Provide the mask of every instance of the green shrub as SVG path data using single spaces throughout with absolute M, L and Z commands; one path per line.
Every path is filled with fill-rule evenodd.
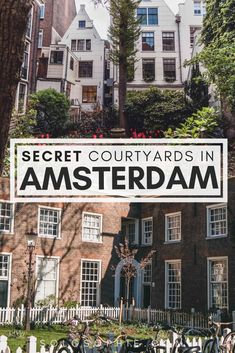
M 134 91 L 128 92 L 126 107 L 126 112 L 129 124 L 129 127 L 138 129 L 151 130 L 165 130 L 168 128 L 175 128 L 194 112 L 193 108 L 185 99 L 183 91 L 167 90 L 162 91 L 156 88 L 151 88 L 144 91 Z

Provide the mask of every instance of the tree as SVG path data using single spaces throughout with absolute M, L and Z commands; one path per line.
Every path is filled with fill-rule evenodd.
M 185 92 L 188 97 L 190 97 L 192 105 L 196 108 L 200 109 L 203 107 L 208 107 L 209 103 L 208 85 L 207 84 L 200 71 L 199 63 L 196 63 L 192 66 L 191 79 L 188 83 L 187 81 L 185 87 Z
M 133 264 L 133 259 L 134 261 L 136 254 L 137 256 L 138 249 L 132 248 L 130 248 L 129 243 L 127 239 L 126 240 L 125 238 L 124 243 L 120 243 L 119 246 L 115 246 L 115 250 L 117 255 L 119 259 L 123 261 L 123 265 L 121 274 L 122 276 L 125 280 L 126 294 L 126 298 L 127 306 L 128 307 L 130 300 L 130 290 L 131 280 L 135 277 L 137 273 L 137 269 L 136 268 Z M 147 264 L 149 264 L 155 252 L 155 250 L 151 250 L 145 257 L 140 260 L 140 268 L 144 269 L 145 268 Z
M 28 14 L 32 6 L 33 0 L 0 0 L 0 66 L 1 67 L 0 74 L 0 121 L 1 125 L 0 134 L 0 174 L 3 172 L 5 153 L 8 140 L 9 131 L 12 111 L 14 106 L 17 87 L 20 77 L 20 72 L 23 60 L 24 44 L 25 33 L 28 20 Z
M 229 110 L 229 116 L 232 111 L 233 117 L 235 112 L 235 64 L 234 66 L 235 58 L 235 24 L 234 20 L 235 16 L 235 0 L 228 0 L 224 1 L 218 0 L 206 0 L 206 6 L 207 12 L 204 20 L 204 24 L 202 32 L 201 41 L 203 45 L 202 51 L 198 54 L 193 62 L 200 61 L 206 69 L 206 75 L 209 82 L 215 84 L 221 100 L 222 102 L 222 107 L 226 116 Z M 232 123 L 235 130 L 235 125 L 233 121 Z
M 62 136 L 69 123 L 69 113 L 70 103 L 67 97 L 62 93 L 60 93 L 53 89 L 46 89 L 33 94 L 30 97 L 29 104 L 30 108 L 36 110 L 36 123 L 35 131 L 44 134 L 48 133 L 53 137 Z
M 140 28 L 139 21 L 136 17 L 136 11 L 141 0 L 110 0 L 109 9 L 110 15 L 112 18 L 112 23 L 109 29 L 109 34 L 111 41 L 110 57 L 114 64 L 119 66 L 119 84 L 118 88 L 119 100 L 119 123 L 121 128 L 127 129 L 127 121 L 125 111 L 125 107 L 127 91 L 127 87 L 128 75 L 136 60 L 135 58 L 137 50 L 135 47 L 135 42 L 138 38 L 140 34 Z

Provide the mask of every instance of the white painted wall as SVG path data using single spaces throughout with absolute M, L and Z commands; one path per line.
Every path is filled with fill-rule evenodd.
M 104 42 L 101 38 L 93 24 L 87 13 L 84 5 L 81 5 L 80 9 L 76 17 L 68 29 L 61 41 L 61 44 L 66 44 L 71 50 L 71 41 L 81 39 L 91 39 L 91 50 L 87 51 L 73 51 L 73 54 L 77 57 L 78 61 L 93 61 L 93 74 L 91 78 L 82 78 L 78 77 L 78 69 L 76 75 L 76 88 L 72 93 L 79 96 L 70 98 L 77 98 L 81 104 L 83 110 L 91 110 L 94 108 L 94 104 L 82 103 L 82 86 L 97 86 L 97 103 L 98 101 L 101 107 L 103 104 L 103 96 L 104 74 Z M 79 28 L 78 25 L 79 21 L 86 21 L 86 28 Z
M 54 89 L 58 92 L 60 92 L 61 86 L 61 82 L 59 81 L 40 80 L 38 78 L 37 83 L 37 89 L 36 87 L 37 92 L 42 90 L 50 88 Z
M 193 49 L 190 45 L 190 28 L 191 26 L 200 27 L 202 26 L 203 19 L 203 15 L 195 15 L 194 12 L 194 1 L 192 0 L 185 0 L 185 3 L 179 4 L 179 14 L 181 17 L 180 30 L 181 44 L 182 62 L 182 66 L 185 61 L 191 59 L 192 55 L 192 49 Z M 182 71 L 183 77 L 183 81 L 187 80 L 188 74 L 188 67 L 184 68 L 183 66 Z

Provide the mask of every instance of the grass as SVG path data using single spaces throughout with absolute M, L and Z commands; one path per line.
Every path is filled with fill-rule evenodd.
M 35 336 L 37 339 L 37 351 L 39 351 L 41 345 L 51 345 L 57 341 L 58 339 L 67 337 L 69 331 L 69 327 L 61 325 L 45 325 L 42 327 L 33 329 L 29 332 L 27 332 L 22 329 L 16 328 L 9 326 L 0 327 L 0 336 L 4 335 L 8 337 L 8 344 L 12 352 L 15 352 L 18 347 L 20 347 L 25 350 L 27 341 L 27 337 L 31 336 Z M 109 324 L 93 324 L 90 331 L 94 333 L 98 332 L 102 336 L 106 336 L 111 334 L 115 336 L 115 337 L 121 334 L 121 332 L 125 332 L 126 335 L 141 339 L 142 338 L 152 337 L 153 338 L 155 337 L 155 333 L 152 328 L 146 325 L 142 324 L 125 324 L 121 325 L 117 324 Z M 157 338 L 167 338 L 167 333 L 162 331 L 161 331 Z M 81 326 L 76 330 L 80 331 L 82 327 Z

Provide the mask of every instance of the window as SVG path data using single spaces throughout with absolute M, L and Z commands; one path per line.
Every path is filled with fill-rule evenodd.
M 208 289 L 209 309 L 219 309 L 228 308 L 228 280 L 227 276 L 228 268 L 228 263 L 227 258 L 213 258 L 208 260 Z
M 70 70 L 72 70 L 73 72 L 74 68 L 74 60 L 71 56 L 70 61 Z
M 142 35 L 142 50 L 145 51 L 154 51 L 154 32 L 143 32 Z
M 164 77 L 165 81 L 170 82 L 174 82 L 176 79 L 176 63 L 174 58 L 170 58 L 166 59 L 167 58 L 163 59 L 163 69 Z
M 77 49 L 77 41 L 75 40 L 71 40 L 71 49 L 72 51 L 76 51 Z
M 122 222 L 122 233 L 125 238 L 128 239 L 130 245 L 133 245 L 138 244 L 138 219 L 124 219 Z
M 200 16 L 203 15 L 203 17 L 206 13 L 206 8 L 205 4 L 203 0 L 194 0 L 194 15 Z
M 3 308 L 8 306 L 8 297 L 9 297 L 8 293 L 9 289 L 10 269 L 10 255 L 4 254 L 0 254 L 0 307 L 4 307 Z
M 173 32 L 163 32 L 162 35 L 162 39 L 163 51 L 175 51 L 175 33 Z
M 91 40 L 89 39 L 81 39 L 77 40 L 71 40 L 71 50 L 74 51 L 90 51 L 91 49 Z
M 49 208 L 39 207 L 39 214 L 38 231 L 38 235 L 42 237 L 57 238 L 61 237 L 60 236 L 60 221 L 61 211 L 62 210 Z
M 82 20 L 81 21 L 80 20 L 78 24 L 79 28 L 85 28 L 86 26 L 86 21 Z
M 144 267 L 143 282 L 145 284 L 151 284 L 152 282 L 152 264 L 151 262 Z
M 93 62 L 91 61 L 79 61 L 79 77 L 82 78 L 92 77 L 93 71 Z
M 192 27 L 191 25 L 190 30 L 190 46 L 193 47 L 195 42 L 195 33 L 201 29 L 201 27 L 197 26 Z
M 137 11 L 137 17 L 140 22 L 141 25 L 158 25 L 158 8 L 138 8 Z
M 207 207 L 207 237 L 212 237 L 227 236 L 227 206 L 225 205 L 218 205 L 214 206 L 211 206 Z
M 41 29 L 39 30 L 38 39 L 38 48 L 42 48 L 43 44 L 43 29 Z
M 91 50 L 91 41 L 92 40 L 88 39 L 86 41 L 86 50 L 89 51 Z
M 166 261 L 165 265 L 166 267 L 166 280 L 165 284 L 166 286 L 165 290 L 166 294 L 166 308 L 169 309 L 180 309 L 181 307 L 181 261 L 179 260 L 173 260 L 171 261 Z
M 28 73 L 29 57 L 29 43 L 27 42 L 25 42 L 24 52 L 23 59 L 23 63 L 21 69 L 21 78 L 25 80 L 29 79 L 28 78 Z
M 57 294 L 58 271 L 58 267 L 59 259 L 55 258 L 37 257 L 37 266 L 36 270 L 37 276 L 36 290 L 35 301 L 37 304 L 37 301 L 42 300 L 49 297 L 50 296 L 54 297 L 56 300 Z
M 44 19 L 45 17 L 45 4 L 41 4 L 43 5 L 40 5 L 40 16 L 39 14 L 40 18 L 40 19 Z
M 58 64 L 62 65 L 63 63 L 63 58 L 64 52 L 62 51 L 51 51 L 50 59 L 50 63 L 53 64 Z
M 26 31 L 26 36 L 29 38 L 31 38 L 32 30 L 32 9 L 31 9 L 28 16 L 28 19 Z
M 82 89 L 82 103 L 96 103 L 97 99 L 97 86 L 83 86 Z
M 165 216 L 165 241 L 167 242 L 171 242 L 180 241 L 181 239 L 181 213 L 179 212 L 176 213 L 168 214 Z
M 26 84 L 21 83 L 19 84 L 18 95 L 18 113 L 23 113 L 25 112 L 26 104 Z
M 99 294 L 100 272 L 100 265 L 101 265 L 100 261 L 81 260 L 81 305 L 84 306 L 91 306 L 95 307 L 99 305 Z
M 145 218 L 147 219 L 142 219 L 142 244 L 145 245 L 152 245 L 152 238 L 153 226 L 153 222 L 152 218 Z
M 150 82 L 155 80 L 155 59 L 144 59 L 142 60 L 143 70 L 143 80 L 147 82 Z
M 0 232 L 2 232 L 11 233 L 13 230 L 13 206 L 11 203 L 5 202 L 0 202 Z
M 82 239 L 83 241 L 94 242 L 98 242 L 98 243 L 102 242 L 101 234 L 102 230 L 102 216 L 98 214 L 87 213 L 83 213 L 83 224 Z

